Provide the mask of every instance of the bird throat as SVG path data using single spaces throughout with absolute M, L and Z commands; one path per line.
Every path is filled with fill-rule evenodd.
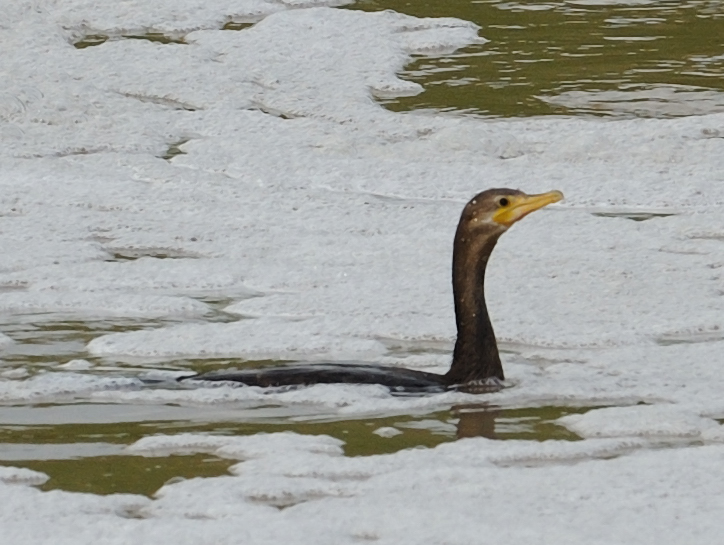
M 466 383 L 484 381 L 496 378 L 503 381 L 504 375 L 493 328 L 488 314 L 484 292 L 485 273 L 489 257 L 502 232 L 491 226 L 489 233 L 476 233 L 473 237 L 460 226 L 456 234 L 453 253 L 453 288 L 457 329 L 458 333 L 451 368 L 444 377 L 448 385 L 461 385 Z

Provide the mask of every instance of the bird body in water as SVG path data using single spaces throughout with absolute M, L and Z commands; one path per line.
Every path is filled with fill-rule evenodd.
M 330 363 L 305 364 L 215 372 L 185 377 L 180 380 L 231 381 L 253 386 L 272 387 L 326 383 L 381 384 L 397 392 L 431 392 L 455 389 L 477 393 L 496 391 L 501 388 L 504 375 L 493 328 L 488 314 L 484 293 L 484 279 L 488 260 L 500 236 L 515 223 L 530 213 L 562 199 L 563 195 L 559 191 L 530 195 L 511 189 L 490 189 L 480 193 L 470 200 L 463 209 L 454 239 L 452 277 L 457 333 L 451 369 L 443 375 L 381 365 Z

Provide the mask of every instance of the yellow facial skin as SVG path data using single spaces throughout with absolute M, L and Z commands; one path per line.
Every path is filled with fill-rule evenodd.
M 506 227 L 509 227 L 527 215 L 546 206 L 546 205 L 558 202 L 564 198 L 563 194 L 559 191 L 549 191 L 551 192 L 533 195 L 512 195 L 499 198 L 498 202 L 499 208 L 493 213 L 492 217 L 493 221 Z

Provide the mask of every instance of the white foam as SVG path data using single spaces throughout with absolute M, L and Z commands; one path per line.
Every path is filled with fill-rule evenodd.
M 0 333 L 0 349 L 5 348 L 10 346 L 15 343 L 14 342 L 11 338 L 4 334 Z
M 651 4 L 655 0 L 567 0 L 565 2 L 573 5 L 590 6 L 626 5 L 634 6 Z
M 123 356 L 164 359 L 191 355 L 204 358 L 221 357 L 236 357 L 248 360 L 270 360 L 324 359 L 349 360 L 358 357 L 371 359 L 384 353 L 384 348 L 378 341 L 343 337 L 325 333 L 317 326 L 313 332 L 306 328 L 300 331 L 296 324 L 271 320 L 251 320 L 224 324 L 186 324 L 164 329 L 161 343 L 152 330 L 105 335 L 88 343 L 88 351 L 95 356 Z
M 78 359 L 74 359 L 58 366 L 59 368 L 70 371 L 79 371 L 91 369 L 94 365 L 86 360 Z
M 118 377 L 103 377 L 77 373 L 55 372 L 35 375 L 25 380 L 0 380 L 0 400 L 6 403 L 39 402 L 45 400 L 70 400 L 80 397 L 87 397 L 90 393 L 107 389 L 130 388 L 138 388 L 142 384 L 140 380 L 134 378 Z
M 119 263 L 105 262 L 92 262 L 75 265 L 39 267 L 20 273 L 12 273 L 4 276 L 4 280 L 10 285 L 21 282 L 34 291 L 59 291 L 100 292 L 127 292 L 129 307 L 134 300 L 132 296 L 134 292 L 207 294 L 223 291 L 239 294 L 249 293 L 242 283 L 240 273 L 230 268 L 226 260 L 167 260 L 148 257 Z M 42 301 L 42 296 L 32 295 L 27 298 L 28 306 L 32 306 L 33 301 Z M 10 294 L 9 301 L 23 301 L 23 295 Z M 67 306 L 73 306 L 73 295 L 67 295 Z M 56 306 L 64 306 L 61 297 L 56 297 Z M 52 305 L 54 295 L 50 294 L 48 305 Z M 156 299 L 156 305 L 160 304 L 168 299 Z M 76 295 L 75 306 L 82 306 Z M 85 297 L 85 301 L 92 302 L 93 298 Z M 194 306 L 186 302 L 187 309 Z M 153 304 L 154 300 L 150 298 L 149 303 Z
M 86 319 L 94 317 L 116 316 L 133 318 L 142 317 L 148 318 L 198 316 L 208 313 L 210 309 L 207 305 L 189 298 L 179 297 L 139 295 L 128 293 L 82 293 L 66 292 L 60 293 L 16 292 L 12 293 L 0 294 L 0 314 L 62 314 L 66 315 L 77 314 Z
M 378 428 L 371 433 L 381 436 L 379 437 L 390 438 L 401 434 L 404 432 L 394 427 L 385 426 L 387 427 L 382 427 Z
M 638 223 L 625 219 L 597 218 L 585 213 L 549 213 L 528 220 L 503 237 L 491 261 L 487 280 L 489 305 L 499 339 L 542 346 L 565 347 L 629 345 L 699 328 L 714 332 L 724 329 L 722 299 L 710 296 L 719 289 L 720 279 L 710 271 L 724 256 L 719 241 L 685 238 L 685 230 L 695 223 L 688 218 L 664 218 Z M 335 246 L 340 252 L 327 257 L 319 256 L 306 272 L 298 271 L 293 282 L 283 274 L 274 279 L 272 271 L 249 271 L 255 286 L 266 291 L 282 289 L 294 292 L 248 300 L 226 309 L 254 319 L 232 324 L 219 324 L 121 334 L 95 341 L 89 347 L 94 353 L 143 356 L 197 354 L 235 355 L 247 358 L 305 359 L 307 353 L 336 354 L 339 359 L 363 359 L 380 356 L 368 339 L 435 341 L 451 345 L 455 335 L 448 273 L 449 242 L 433 232 L 424 243 L 430 251 L 421 255 L 401 239 L 392 257 L 382 255 L 386 250 L 383 240 L 369 249 L 370 261 L 359 256 L 351 269 L 343 263 L 343 245 Z M 280 256 L 282 270 L 291 270 L 298 255 Z M 333 334 L 337 344 L 347 337 L 351 351 L 331 350 Z M 698 302 L 695 317 L 680 311 L 695 298 Z M 406 214 L 418 231 L 424 212 Z M 450 207 L 445 207 L 447 223 L 452 224 L 456 215 Z M 530 248 L 546 248 L 533 260 Z M 426 275 L 419 275 L 421 263 L 425 264 Z M 352 298 L 346 296 L 352 289 L 359 296 Z M 705 217 L 716 222 L 713 212 Z
M 3 527 L 8 537 L 43 542 L 54 540 L 79 539 L 77 528 L 82 520 L 85 534 L 95 535 L 93 528 L 111 529 L 118 543 L 130 543 L 141 530 L 196 544 L 241 531 L 245 542 L 351 542 L 367 536 L 383 542 L 412 543 L 420 539 L 475 540 L 483 526 L 487 536 L 514 544 L 529 543 L 533 535 L 546 535 L 560 542 L 603 543 L 596 535 L 623 542 L 636 538 L 641 543 L 676 543 L 690 535 L 691 524 L 698 528 L 701 542 L 714 543 L 718 530 L 711 517 L 717 512 L 721 447 L 646 452 L 621 458 L 550 466 L 550 460 L 575 460 L 579 453 L 599 452 L 603 456 L 624 452 L 636 444 L 602 439 L 570 443 L 495 442 L 483 439 L 470 439 L 432 449 L 404 451 L 395 455 L 346 458 L 339 455 L 338 446 L 323 438 L 306 438 L 303 445 L 292 435 L 278 436 L 261 436 L 279 444 L 234 467 L 235 476 L 182 481 L 163 487 L 154 500 L 129 495 L 97 496 L 57 492 L 51 497 L 21 487 L 3 512 Z M 528 458 L 507 459 L 504 453 L 522 446 L 528 450 Z M 46 524 L 28 525 L 27 514 L 42 516 Z M 283 456 L 294 443 L 305 451 L 293 456 Z M 587 524 L 560 524 L 562 515 Z M 677 522 L 662 527 L 662 511 Z M 546 502 L 540 502 L 540 490 L 546 490 Z M 243 438 L 222 438 L 231 444 Z M 453 520 L 439 513 L 454 513 Z M 189 443 L 191 436 L 175 444 Z
M 161 435 L 146 437 L 129 446 L 126 452 L 150 456 L 166 456 L 170 454 L 187 453 L 214 453 L 220 456 L 243 460 L 263 457 L 272 453 L 298 451 L 340 456 L 342 452 L 342 442 L 327 436 L 308 436 L 287 432 L 272 434 L 257 434 L 252 436 L 230 437 L 191 434 L 167 435 Z
M 705 418 L 676 406 L 654 405 L 652 406 L 617 407 L 594 410 L 583 414 L 573 414 L 560 418 L 558 422 L 583 437 L 611 437 L 632 436 L 697 438 L 709 430 L 721 428 L 719 424 L 713 419 Z
M 0 374 L 3 378 L 12 379 L 19 379 L 24 378 L 30 375 L 30 372 L 24 367 L 15 367 L 17 368 L 8 369 L 3 371 Z
M 42 485 L 47 481 L 49 477 L 41 472 L 33 471 L 25 468 L 7 467 L 0 466 L 0 483 L 7 484 Z
M 663 117 L 697 115 L 724 111 L 724 93 L 712 89 L 675 85 L 639 86 L 621 86 L 618 90 L 598 91 L 567 91 L 555 96 L 543 96 L 539 98 L 549 103 L 582 112 L 619 115 L 623 114 L 634 115 L 641 117 Z M 631 40 L 635 38 L 625 38 Z
M 282 0 L 276 1 L 254 0 L 226 0 L 209 4 L 190 2 L 155 1 L 151 4 L 138 0 L 132 0 L 121 5 L 111 2 L 72 1 L 72 10 L 60 10 L 56 15 L 56 21 L 66 29 L 79 33 L 140 34 L 147 32 L 186 33 L 190 31 L 206 28 L 218 29 L 231 20 L 244 22 L 255 21 L 286 8 L 349 4 L 349 0 Z

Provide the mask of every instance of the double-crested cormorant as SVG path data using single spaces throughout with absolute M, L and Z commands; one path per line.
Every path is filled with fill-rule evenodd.
M 511 189 L 490 189 L 477 194 L 463 209 L 454 240 L 452 276 L 457 332 L 457 337 L 450 370 L 444 375 L 378 365 L 330 363 L 300 364 L 263 368 L 214 372 L 186 377 L 181 380 L 232 381 L 262 387 L 317 384 L 324 383 L 380 384 L 400 392 L 429 392 L 457 389 L 473 392 L 487 392 L 500 390 L 504 376 L 493 328 L 488 313 L 484 296 L 484 275 L 489 258 L 500 236 L 515 223 L 530 213 L 563 198 L 562 192 L 556 191 L 534 195 Z

